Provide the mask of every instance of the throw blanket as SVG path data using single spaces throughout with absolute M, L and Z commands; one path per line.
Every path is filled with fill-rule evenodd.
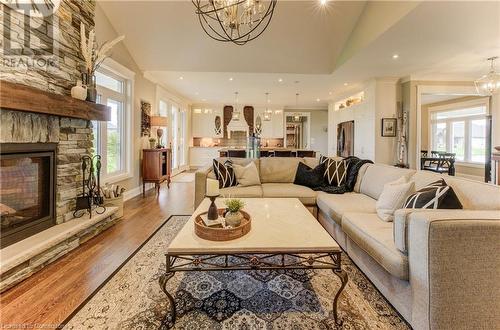
M 348 164 L 347 177 L 346 181 L 341 185 L 337 187 L 335 186 L 323 185 L 319 187 L 313 188 L 313 190 L 318 191 L 322 191 L 331 194 L 343 194 L 347 192 L 352 192 L 354 188 L 357 178 L 359 170 L 364 164 L 369 163 L 374 163 L 369 160 L 362 160 L 354 156 L 352 156 L 345 158 Z

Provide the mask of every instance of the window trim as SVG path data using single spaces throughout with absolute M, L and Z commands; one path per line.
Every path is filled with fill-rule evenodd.
M 429 147 L 432 151 L 434 147 L 433 126 L 436 123 L 446 123 L 446 148 L 447 152 L 452 152 L 451 146 L 452 132 L 452 122 L 456 122 L 463 121 L 465 126 L 464 129 L 465 141 L 464 160 L 456 160 L 456 164 L 469 167 L 485 167 L 485 162 L 474 162 L 469 158 L 471 157 L 469 147 L 470 142 L 469 140 L 471 121 L 481 119 L 486 119 L 490 113 L 489 100 L 488 96 L 476 99 L 449 104 L 436 106 L 430 106 L 428 109 L 428 135 Z M 432 119 L 433 113 L 440 112 L 444 112 L 469 108 L 476 107 L 481 106 L 485 107 L 485 113 L 480 115 L 474 115 L 461 117 L 442 119 Z
M 124 117 L 124 125 L 122 137 L 123 139 L 121 151 L 125 153 L 123 160 L 124 169 L 116 174 L 108 175 L 104 173 L 101 177 L 104 184 L 109 183 L 111 184 L 128 179 L 133 177 L 133 150 L 134 145 L 133 140 L 133 135 L 134 119 L 133 112 L 134 96 L 135 72 L 129 69 L 110 58 L 107 58 L 101 66 L 102 71 L 110 73 L 119 77 L 125 80 L 124 93 L 122 94 L 104 87 L 97 87 L 106 89 L 107 95 L 116 95 L 123 99 L 123 95 L 125 95 L 123 108 L 125 116 Z

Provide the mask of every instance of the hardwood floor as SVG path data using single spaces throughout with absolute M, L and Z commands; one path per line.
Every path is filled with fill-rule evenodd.
M 184 215 L 193 213 L 194 189 L 194 182 L 188 183 L 172 182 L 169 190 L 163 184 L 158 198 L 155 194 L 154 189 L 148 191 L 145 198 L 140 195 L 126 202 L 124 209 L 124 218 L 120 222 L 53 263 L 11 289 L 1 294 L 0 300 L 0 328 L 55 328 L 76 310 L 135 250 L 171 215 Z

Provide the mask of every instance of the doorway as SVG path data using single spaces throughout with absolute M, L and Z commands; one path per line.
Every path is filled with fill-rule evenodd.
M 420 169 L 424 165 L 420 162 L 430 157 L 429 155 L 446 155 L 453 159 L 455 175 L 479 181 L 491 182 L 491 124 L 490 97 L 481 96 L 477 94 L 474 88 L 448 86 L 444 87 L 434 86 L 419 86 L 417 100 L 417 158 L 416 167 Z

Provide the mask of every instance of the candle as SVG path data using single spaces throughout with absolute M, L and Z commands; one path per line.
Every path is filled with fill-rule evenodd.
M 218 196 L 219 194 L 219 181 L 217 180 L 211 179 L 207 179 L 206 194 L 206 196 Z

